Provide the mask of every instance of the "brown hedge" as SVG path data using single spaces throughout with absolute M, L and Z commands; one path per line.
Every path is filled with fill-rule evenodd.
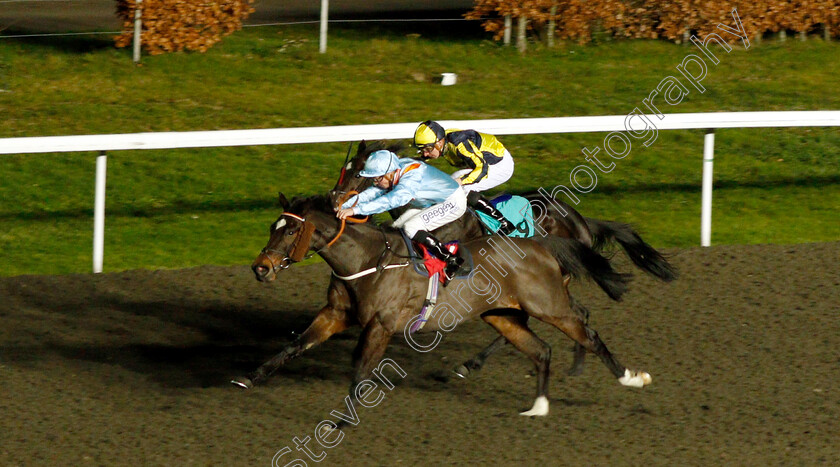
M 247 16 L 254 11 L 252 7 L 254 0 L 143 0 L 141 4 L 142 23 L 141 44 L 144 50 L 153 55 L 184 50 L 205 51 L 224 37 L 240 29 Z M 117 14 L 123 23 L 123 31 L 115 40 L 117 48 L 129 46 L 133 43 L 134 19 L 137 0 L 117 0 Z
M 481 20 L 486 31 L 493 32 L 496 40 L 502 39 L 503 31 L 503 18 L 506 14 L 514 17 L 527 16 L 530 30 L 540 30 L 552 18 L 551 9 L 555 6 L 555 33 L 559 38 L 574 40 L 584 43 L 590 41 L 596 32 L 619 38 L 659 38 L 680 42 L 687 33 L 703 36 L 714 31 L 718 23 L 733 25 L 731 10 L 736 7 L 746 32 L 752 36 L 784 30 L 806 33 L 827 30 L 834 36 L 840 35 L 840 0 L 755 0 L 751 1 L 687 0 L 476 0 L 473 9 L 464 16 L 468 19 Z

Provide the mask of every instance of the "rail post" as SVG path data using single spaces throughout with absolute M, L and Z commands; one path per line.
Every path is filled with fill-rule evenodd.
M 94 217 L 93 254 L 93 273 L 101 273 L 103 269 L 104 246 L 105 196 L 107 159 L 106 152 L 102 150 L 96 160 L 95 194 Z
M 326 52 L 327 48 L 327 40 L 328 18 L 329 0 L 321 0 L 320 25 L 320 31 L 319 52 L 322 54 Z
M 142 14 L 142 0 L 137 0 L 136 4 L 134 20 L 133 50 L 133 59 L 134 63 L 139 63 L 141 55 L 141 44 Z
M 702 181 L 701 223 L 701 246 L 706 247 L 710 246 L 711 234 L 711 220 L 713 179 L 714 145 L 714 129 L 708 129 L 705 135 L 704 142 Z

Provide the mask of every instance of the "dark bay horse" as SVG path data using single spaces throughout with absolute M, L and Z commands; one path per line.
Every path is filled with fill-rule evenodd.
M 395 334 L 402 333 L 411 343 L 414 338 L 407 330 L 423 305 L 428 279 L 404 264 L 408 252 L 399 232 L 369 223 L 344 226 L 335 216 L 331 204 L 324 196 L 294 200 L 272 226 L 268 243 L 251 266 L 258 281 L 271 281 L 281 271 L 302 258 L 308 250 L 314 250 L 330 265 L 334 275 L 346 277 L 362 272 L 370 273 L 344 281 L 344 288 L 330 290 L 330 294 L 347 293 L 337 301 L 339 307 L 326 306 L 317 315 L 309 328 L 290 345 L 247 377 L 236 378 L 233 383 L 250 388 L 264 379 L 286 362 L 352 325 L 360 325 L 363 329 L 353 356 L 355 372 L 350 388 L 350 398 L 364 399 L 370 384 L 369 378 L 383 359 L 388 343 Z M 463 320 L 479 316 L 532 361 L 537 369 L 537 397 L 532 408 L 522 415 L 546 415 L 548 411 L 548 383 L 551 348 L 529 329 L 526 319 L 533 317 L 556 327 L 587 350 L 597 354 L 622 385 L 641 387 L 651 382 L 650 374 L 630 370 L 621 365 L 575 309 L 567 287 L 570 279 L 567 268 L 585 272 L 608 288 L 623 289 L 626 277 L 613 271 L 608 261 L 599 255 L 592 255 L 576 241 L 553 238 L 543 240 L 519 239 L 501 241 L 495 236 L 485 236 L 461 243 L 461 247 L 471 252 L 475 265 L 468 279 L 455 279 L 439 293 L 437 309 L 419 333 L 450 332 Z M 346 299 L 352 306 L 340 307 Z
M 647 273 L 665 282 L 670 282 L 677 277 L 676 271 L 658 251 L 644 241 L 630 225 L 617 222 L 586 218 L 565 202 L 555 199 L 548 201 L 544 195 L 538 192 L 524 194 L 534 209 L 534 218 L 538 224 L 536 235 L 575 239 L 598 252 L 609 244 L 618 244 L 635 265 Z M 371 179 L 358 176 L 370 154 L 383 148 L 398 154 L 407 148 L 402 142 L 396 141 L 375 140 L 370 142 L 362 141 L 358 146 L 356 154 L 346 160 L 336 185 L 330 192 L 330 199 L 336 208 L 352 191 L 360 192 L 371 186 Z M 483 227 L 475 216 L 465 215 L 459 221 L 448 224 L 436 230 L 435 235 L 444 240 L 475 238 L 484 234 Z M 487 357 L 505 344 L 505 338 L 499 337 L 476 356 L 459 366 L 454 372 L 465 378 L 470 371 L 480 369 Z M 573 363 L 568 373 L 576 376 L 582 372 L 585 354 L 583 347 L 575 345 Z M 397 210 L 391 214 L 395 220 L 402 211 Z M 340 287 L 340 283 L 333 283 L 330 287 Z M 610 296 L 617 300 L 621 296 Z

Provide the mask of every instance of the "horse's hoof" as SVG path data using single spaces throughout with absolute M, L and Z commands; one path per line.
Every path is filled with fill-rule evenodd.
M 249 389 L 253 388 L 253 385 L 252 380 L 246 377 L 237 377 L 229 381 L 233 384 L 238 386 L 242 388 Z
M 548 399 L 544 396 L 539 396 L 535 401 L 533 407 L 529 410 L 525 412 L 521 412 L 520 415 L 525 416 L 543 416 L 548 415 L 549 411 L 549 403 Z
M 625 373 L 623 377 L 617 379 L 622 385 L 632 387 L 636 387 L 640 388 L 651 383 L 652 382 L 652 378 L 650 374 L 645 372 L 639 371 L 632 371 L 628 369 L 625 369 Z
M 466 379 L 470 372 L 470 370 L 464 365 L 460 365 L 459 367 L 452 371 L 457 375 L 458 377 Z

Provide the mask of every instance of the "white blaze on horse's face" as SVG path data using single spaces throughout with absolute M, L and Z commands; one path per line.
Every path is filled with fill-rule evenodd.
M 351 162 L 348 162 L 345 168 L 348 171 L 352 169 L 353 161 L 349 161 Z
M 274 226 L 273 227 L 272 231 L 276 231 L 285 226 L 287 222 L 286 219 L 282 219 L 282 218 L 277 221 L 276 221 Z

